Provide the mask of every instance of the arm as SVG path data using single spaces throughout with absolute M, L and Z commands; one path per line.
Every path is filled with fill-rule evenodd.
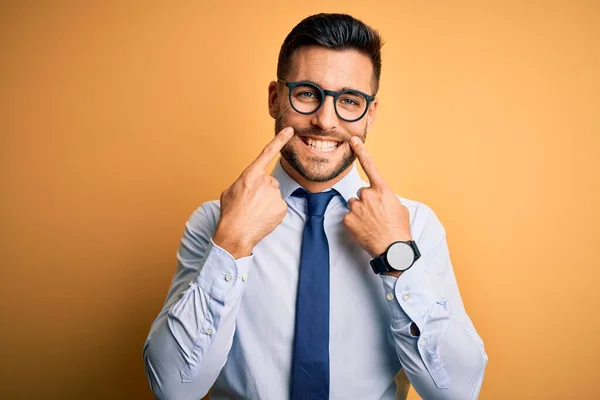
M 143 353 L 147 374 L 153 392 L 159 399 L 198 399 L 203 397 L 210 389 L 224 365 L 231 347 L 235 326 L 235 318 L 243 291 L 245 279 L 252 257 L 245 257 L 235 260 L 231 254 L 215 244 L 212 238 L 214 223 L 204 208 L 211 208 L 203 204 L 191 217 L 187 223 L 177 256 L 178 263 L 164 307 L 152 325 L 149 335 L 144 346 Z
M 178 254 L 178 265 L 163 309 L 153 324 L 143 350 L 147 373 L 153 393 L 160 399 L 197 399 L 203 397 L 214 383 L 226 361 L 232 344 L 237 312 L 252 258 L 251 253 L 254 246 L 280 224 L 287 212 L 287 205 L 281 196 L 278 180 L 264 173 L 267 167 L 293 135 L 293 129 L 284 127 L 266 146 L 258 157 L 249 165 L 235 182 L 220 195 L 220 212 L 210 213 L 210 205 L 203 205 L 188 221 Z
M 432 211 L 422 205 L 430 214 L 427 228 L 423 237 L 417 239 L 423 255 L 412 267 L 397 278 L 392 276 L 382 276 L 391 318 L 391 330 L 395 348 L 399 359 L 410 381 L 423 399 L 456 399 L 464 400 L 477 398 L 483 379 L 487 358 L 483 344 L 464 308 L 451 264 L 444 228 Z
M 426 206 L 420 205 L 420 210 L 413 215 L 416 223 L 417 214 L 426 214 L 423 229 L 414 230 L 421 236 L 415 239 L 423 256 L 408 270 L 398 276 L 382 276 L 387 302 L 391 317 L 391 331 L 398 358 L 410 381 L 425 400 L 431 399 L 440 400 L 449 399 L 464 400 L 476 398 L 480 389 L 487 360 L 482 341 L 477 334 L 463 306 L 450 260 L 444 228 L 433 212 Z M 351 142 L 352 148 L 369 179 L 370 187 L 361 188 L 357 194 L 358 198 L 351 198 L 348 202 L 350 211 L 344 218 L 344 224 L 358 243 L 373 257 L 381 255 L 392 242 L 412 240 L 412 232 L 409 212 L 400 199 L 386 183 L 374 164 L 362 141 L 355 136 Z

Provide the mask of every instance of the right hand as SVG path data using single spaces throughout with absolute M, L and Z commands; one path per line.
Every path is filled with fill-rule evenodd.
M 226 250 L 235 258 L 251 255 L 253 247 L 279 225 L 287 213 L 287 203 L 282 199 L 279 187 L 279 182 L 272 176 L 265 173 L 267 167 L 293 135 L 293 128 L 288 127 L 280 131 L 270 143 L 265 147 L 257 158 L 249 165 L 235 182 L 221 194 L 220 200 L 221 210 L 221 217 L 213 237 L 214 243 Z

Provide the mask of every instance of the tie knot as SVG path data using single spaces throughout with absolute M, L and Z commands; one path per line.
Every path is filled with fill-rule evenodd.
M 308 193 L 304 188 L 300 188 L 292 193 L 292 196 L 299 197 L 307 197 L 307 213 L 309 217 L 323 216 L 328 205 L 331 200 L 337 195 L 337 191 L 334 189 L 326 192 L 314 193 Z

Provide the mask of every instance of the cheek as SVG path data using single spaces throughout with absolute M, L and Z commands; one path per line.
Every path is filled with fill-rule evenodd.
M 296 129 L 308 129 L 312 128 L 309 116 L 305 116 L 297 113 L 287 105 L 279 114 L 279 118 L 281 122 L 282 127 L 290 126 Z
M 365 124 L 361 124 L 360 126 L 352 127 L 352 128 L 348 130 L 349 137 L 357 136 L 358 137 L 364 142 L 365 137 L 366 135 L 366 131 L 367 125 Z
M 287 99 L 288 98 L 284 98 L 279 100 L 278 105 L 279 114 L 281 117 L 285 117 L 287 118 L 291 117 L 295 114 L 296 114 L 291 107 Z

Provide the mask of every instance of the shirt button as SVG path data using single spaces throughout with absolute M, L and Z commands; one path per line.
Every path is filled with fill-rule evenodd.
M 405 293 L 402 297 L 403 300 L 406 301 L 410 300 L 410 295 L 409 293 Z
M 213 332 L 211 328 L 209 328 L 206 330 L 206 334 L 208 335 L 212 335 Z
M 244 281 L 247 281 L 248 277 L 248 276 L 247 274 L 243 274 L 241 278 L 243 282 Z
M 386 297 L 387 297 L 388 301 L 389 299 L 390 301 L 394 299 L 394 297 L 392 293 L 388 293 Z
M 233 279 L 232 275 L 228 273 L 226 274 L 225 275 L 225 280 L 229 282 L 230 281 Z
M 419 338 L 418 344 L 422 346 L 424 346 L 426 343 L 425 339 L 421 338 L 420 340 Z

